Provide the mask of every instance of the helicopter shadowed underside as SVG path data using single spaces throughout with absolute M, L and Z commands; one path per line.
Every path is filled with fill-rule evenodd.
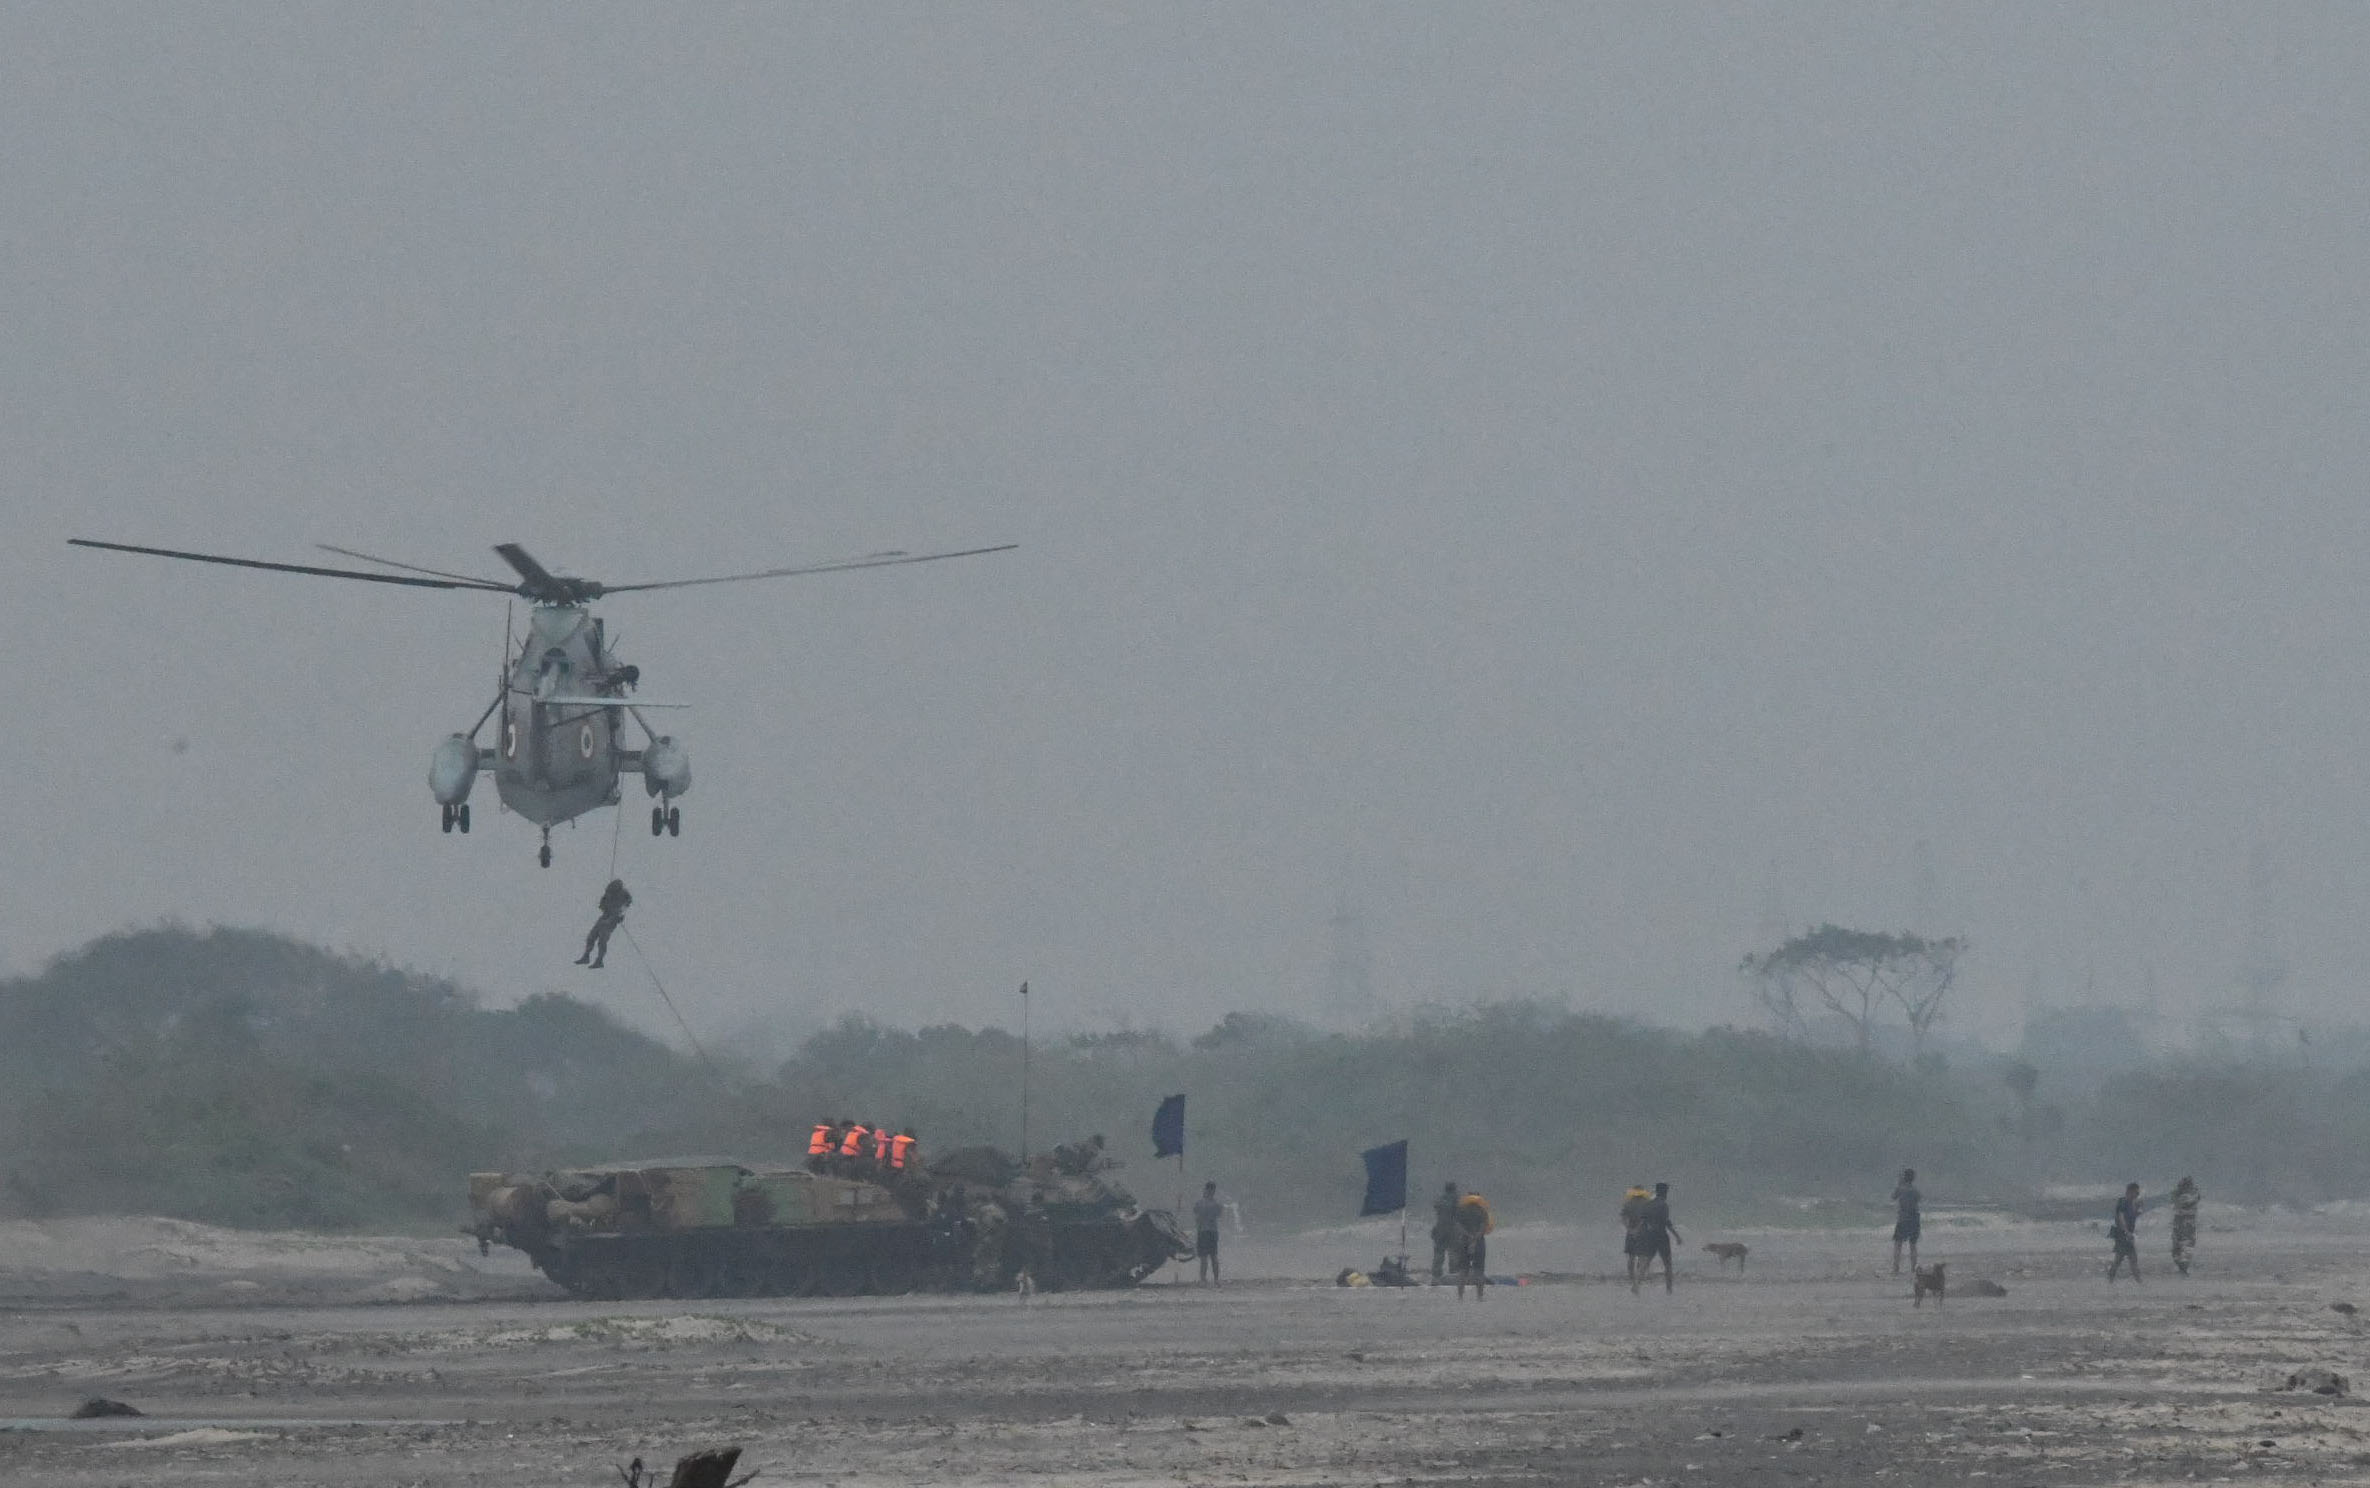
M 602 807 L 622 804 L 621 777 L 637 773 L 652 804 L 652 835 L 681 835 L 682 818 L 678 800 L 692 788 L 688 751 L 679 741 L 652 728 L 644 713 L 687 706 L 637 698 L 640 670 L 610 653 L 603 623 L 587 606 L 609 595 L 921 563 L 1011 550 L 1015 544 L 918 554 L 894 551 L 850 559 L 721 576 L 612 585 L 550 572 L 514 542 L 493 549 L 518 576 L 516 584 L 446 572 L 325 545 L 324 551 L 399 572 L 328 568 L 71 538 L 76 546 L 270 571 L 435 589 L 504 593 L 531 603 L 525 639 L 506 657 L 496 696 L 469 731 L 451 734 L 432 751 L 428 778 L 445 833 L 470 831 L 470 797 L 479 774 L 491 774 L 500 804 L 541 828 L 540 863 L 551 863 L 550 829 Z M 491 741 L 482 739 L 488 724 L 499 721 Z

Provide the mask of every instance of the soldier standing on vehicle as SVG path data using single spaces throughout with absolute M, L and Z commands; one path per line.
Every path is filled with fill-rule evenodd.
M 1195 1225 L 1195 1251 L 1199 1267 L 1200 1284 L 1215 1285 L 1221 1284 L 1219 1254 L 1219 1227 L 1226 1207 L 1217 1194 L 1215 1180 L 1206 1182 L 1201 1198 L 1192 1206 Z
M 978 1207 L 971 1260 L 973 1285 L 980 1291 L 997 1291 L 1002 1287 L 1008 1217 L 1003 1205 L 992 1197 L 982 1201 Z
M 1044 1189 L 1032 1189 L 1031 1197 L 1021 1214 L 1017 1227 L 1022 1269 L 1028 1273 L 1034 1287 L 1053 1289 L 1055 1264 L 1052 1218 Z
M 2172 1190 L 2172 1257 L 2178 1271 L 2185 1276 L 2189 1274 L 2196 1244 L 2201 1192 L 2193 1177 L 2184 1176 Z
M 1459 1197 L 1457 1186 L 1453 1181 L 1445 1184 L 1441 1195 L 1434 1203 L 1435 1218 L 1430 1233 L 1432 1244 L 1431 1279 L 1436 1285 L 1443 1280 L 1449 1259 L 1456 1242 L 1456 1215 Z
M 853 1121 L 843 1133 L 838 1154 L 838 1175 L 854 1178 L 864 1176 L 864 1162 L 869 1151 L 873 1134 L 872 1129 L 860 1121 Z

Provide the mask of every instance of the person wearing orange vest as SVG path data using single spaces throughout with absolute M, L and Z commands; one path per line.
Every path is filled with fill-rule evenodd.
M 855 1176 L 869 1150 L 870 1129 L 860 1122 L 851 1122 L 839 1148 L 839 1154 L 845 1176 Z
M 1485 1198 L 1477 1193 L 1466 1193 L 1459 1198 L 1454 1218 L 1459 1250 L 1456 1275 L 1457 1297 L 1461 1302 L 1468 1280 L 1474 1285 L 1476 1301 L 1485 1298 L 1487 1283 L 1487 1235 L 1494 1230 L 1494 1217 Z
M 901 1173 L 905 1171 L 918 1139 L 908 1130 L 902 1130 L 891 1139 L 887 1165 L 892 1172 Z
M 817 1122 L 811 1132 L 807 1152 L 807 1165 L 810 1171 L 821 1172 L 835 1145 L 835 1124 L 829 1121 Z

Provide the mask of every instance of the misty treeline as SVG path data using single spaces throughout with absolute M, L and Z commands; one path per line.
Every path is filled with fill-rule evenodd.
M 1877 1211 L 1899 1166 L 1916 1165 L 1929 1196 L 2014 1203 L 2046 1181 L 2165 1183 L 2193 1171 L 2215 1196 L 2254 1201 L 2370 1195 L 2370 1068 L 2245 1063 L 2147 1068 L 2075 1088 L 2008 1059 L 1895 1061 L 1750 1031 L 1677 1032 L 1514 1002 L 1438 1014 L 1355 1035 L 1321 1033 L 1269 1015 L 1237 1013 L 1195 1037 L 1129 1031 L 1041 1038 L 1032 1052 L 1031 1146 L 1104 1133 L 1141 1199 L 1161 1204 L 1215 1177 L 1256 1225 L 1325 1224 L 1355 1212 L 1361 1148 L 1408 1137 L 1418 1204 L 1445 1178 L 1485 1191 L 1507 1217 L 1603 1217 L 1627 1183 L 1666 1178 L 1698 1218 L 1838 1218 Z M 491 1010 L 456 985 L 254 931 L 157 929 L 107 937 L 0 991 L 0 1210 L 16 1216 L 138 1211 L 246 1226 L 438 1226 L 460 1220 L 467 1171 L 701 1152 L 790 1161 L 813 1120 L 842 1116 L 912 1125 L 930 1149 L 1019 1141 L 1021 1041 L 1004 1029 L 893 1029 L 853 1018 L 811 1037 L 778 1070 L 714 1069 L 563 995 Z M 1147 1126 L 1160 1097 L 1189 1095 L 1187 1164 L 1152 1160 Z

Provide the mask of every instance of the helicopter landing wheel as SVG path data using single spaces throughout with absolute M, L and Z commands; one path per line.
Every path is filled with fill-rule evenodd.
M 666 825 L 669 835 L 679 837 L 681 828 L 681 815 L 679 807 L 669 807 L 666 812 Z
M 666 809 L 660 806 L 653 806 L 651 811 L 650 828 L 652 837 L 658 837 L 664 832 L 666 824 Z
M 453 808 L 453 819 L 458 831 L 465 835 L 469 833 L 471 824 L 471 816 L 469 804 L 465 802 Z
M 441 807 L 441 830 L 448 835 L 455 830 L 455 812 L 453 806 L 446 804 Z

